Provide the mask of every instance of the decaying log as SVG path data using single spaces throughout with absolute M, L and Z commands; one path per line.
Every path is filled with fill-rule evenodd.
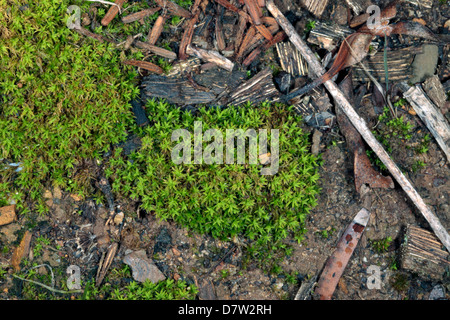
M 404 81 L 408 80 L 412 77 L 413 73 L 412 63 L 415 55 L 422 52 L 422 47 L 407 47 L 400 49 L 389 51 L 387 58 L 387 63 L 389 80 L 394 81 Z M 373 55 L 369 55 L 363 63 L 367 71 L 377 80 L 382 83 L 386 82 L 384 60 L 384 53 L 381 51 Z M 353 80 L 365 82 L 370 82 L 370 78 L 360 65 L 355 65 L 353 68 Z
M 160 74 L 164 73 L 163 69 L 160 67 L 150 62 L 145 61 L 133 60 L 126 60 L 122 62 L 125 64 L 135 66 L 141 68 L 155 73 Z
M 281 42 L 276 45 L 276 47 L 281 66 L 283 70 L 289 73 L 294 77 L 305 76 L 308 74 L 308 68 L 306 63 L 301 55 L 297 49 L 289 42 Z
M 146 50 L 155 54 L 162 57 L 170 59 L 176 59 L 177 57 L 176 53 L 173 52 L 147 43 L 145 42 L 139 41 L 135 41 L 134 44 L 137 47 L 141 49 Z
M 364 120 L 356 112 L 337 86 L 332 80 L 328 80 L 324 85 L 333 97 L 338 107 L 341 108 L 370 147 L 384 164 L 396 180 L 430 225 L 436 235 L 446 247 L 450 252 L 450 236 L 437 217 L 428 207 L 410 182 L 392 160 L 383 147 L 373 135 Z M 291 41 L 298 49 L 308 63 L 310 71 L 314 72 L 319 78 L 326 72 L 314 54 L 297 33 L 292 25 L 283 15 L 276 6 L 272 0 L 266 0 L 266 7 L 285 31 Z
M 321 300 L 330 300 L 340 279 L 361 236 L 366 227 L 370 217 L 370 212 L 363 207 L 358 213 L 342 235 L 334 252 L 327 261 L 323 271 L 319 279 L 315 293 L 318 294 Z
M 110 25 L 109 24 L 119 12 L 119 6 L 120 8 L 124 5 L 123 4 L 127 2 L 127 0 L 116 0 L 115 3 L 116 5 L 111 6 L 108 11 L 105 15 L 101 21 L 101 24 L 104 26 Z
M 163 30 L 164 26 L 165 23 L 168 17 L 167 15 L 163 14 L 159 15 L 150 31 L 149 32 L 147 42 L 151 45 L 155 45 L 161 34 Z
M 405 82 L 401 83 L 401 88 L 405 91 L 403 94 L 404 96 L 414 109 L 414 110 L 425 124 L 434 137 L 446 156 L 448 161 L 450 161 L 450 125 L 439 110 L 427 97 L 420 84 L 411 87 Z
M 248 102 L 257 103 L 267 101 L 278 101 L 280 95 L 273 82 L 272 76 L 272 72 L 270 68 L 266 68 L 258 73 L 254 77 L 247 81 L 230 94 L 227 103 L 229 105 L 239 105 L 243 103 Z
M 300 2 L 304 7 L 305 5 L 306 9 L 316 16 L 320 18 L 322 15 L 328 4 L 328 0 L 301 0 Z
M 187 19 L 191 18 L 191 13 L 177 4 L 169 0 L 155 0 L 159 7 L 169 10 L 172 14 L 176 16 L 180 16 Z
M 410 225 L 407 225 L 401 248 L 400 257 L 400 266 L 404 269 L 423 276 L 438 280 L 442 280 L 445 274 L 450 268 L 450 257 L 448 252 L 443 249 L 443 245 L 434 234 L 424 229 Z
M 234 63 L 232 62 L 215 51 L 202 49 L 203 48 L 198 48 L 192 45 L 188 45 L 186 49 L 186 53 L 190 55 L 195 56 L 205 61 L 214 63 L 218 66 L 226 70 L 231 71 L 232 71 L 234 67 Z
M 145 9 L 138 12 L 127 15 L 122 18 L 122 22 L 126 24 L 132 22 L 141 20 L 147 17 L 152 15 L 162 9 L 159 7 L 154 7 L 156 8 Z

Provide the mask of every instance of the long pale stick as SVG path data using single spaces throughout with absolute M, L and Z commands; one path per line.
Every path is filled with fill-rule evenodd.
M 435 215 L 427 206 L 421 197 L 406 177 L 402 173 L 397 166 L 391 159 L 382 146 L 373 135 L 365 122 L 355 111 L 352 106 L 335 83 L 331 79 L 323 84 L 333 97 L 337 104 L 347 116 L 366 142 L 384 164 L 428 222 L 436 235 L 447 249 L 450 253 L 450 236 Z M 297 33 L 292 25 L 284 16 L 276 6 L 272 0 L 266 0 L 266 7 L 286 33 L 291 41 L 308 63 L 310 69 L 319 77 L 326 72 L 310 48 L 306 45 Z

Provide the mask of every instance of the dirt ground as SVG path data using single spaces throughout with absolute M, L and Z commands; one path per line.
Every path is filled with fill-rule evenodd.
M 111 240 L 120 239 L 120 245 L 111 267 L 120 266 L 127 251 L 143 249 L 167 278 L 183 279 L 200 287 L 199 298 L 214 298 L 222 300 L 265 300 L 294 299 L 300 285 L 310 282 L 321 272 L 327 259 L 333 252 L 342 233 L 364 204 L 360 196 L 355 189 L 352 158 L 344 138 L 336 125 L 330 130 L 324 130 L 319 146 L 323 161 L 320 171 L 320 183 L 321 191 L 317 205 L 307 217 L 305 242 L 300 245 L 289 239 L 295 251 L 281 264 L 286 273 L 296 273 L 297 283 L 288 282 L 285 275 L 272 275 L 250 264 L 245 270 L 242 265 L 243 253 L 239 242 L 222 242 L 205 235 L 194 234 L 169 221 L 161 221 L 154 216 L 139 211 L 139 203 L 124 199 L 117 200 L 125 215 L 123 225 L 119 228 L 104 228 L 109 213 L 103 204 L 98 205 L 91 199 L 79 199 L 75 196 L 60 190 L 49 190 L 47 203 L 50 207 L 50 215 L 36 216 L 34 221 L 22 219 L 0 228 L 0 239 L 2 244 L 12 246 L 18 243 L 25 227 L 33 226 L 32 247 L 39 236 L 46 236 L 52 241 L 39 257 L 29 257 L 34 262 L 65 270 L 70 265 L 81 266 L 82 279 L 95 275 L 102 254 L 108 246 Z M 370 221 L 334 293 L 333 300 L 417 300 L 428 299 L 431 291 L 437 285 L 441 285 L 447 290 L 446 299 L 450 298 L 450 278 L 435 279 L 399 268 L 398 261 L 404 229 L 408 224 L 431 230 L 399 185 L 395 184 L 395 189 L 375 189 L 371 190 Z M 450 190 L 449 167 L 444 154 L 433 138 L 429 145 L 429 152 L 420 156 L 426 166 L 415 172 L 404 172 L 446 229 L 450 231 L 450 211 L 448 202 Z M 449 12 L 420 8 L 412 4 L 405 4 L 400 13 L 401 18 L 410 19 L 417 17 L 423 19 L 433 31 L 439 31 L 450 16 Z M 6 276 L 0 283 L 0 299 L 21 299 L 18 281 Z M 369 124 L 374 125 L 379 115 L 375 112 L 371 97 L 367 94 L 357 111 Z M 312 16 L 296 3 L 280 0 L 276 2 L 285 13 L 297 14 L 299 23 Z M 381 289 L 369 289 L 367 283 L 370 276 L 368 269 L 372 265 L 381 269 Z M 344 1 L 331 1 L 321 20 L 334 19 L 343 5 Z M 405 166 L 410 164 L 408 150 L 397 145 L 393 157 L 396 162 Z M 386 253 L 377 253 L 370 241 L 384 239 L 390 236 L 393 240 Z M 428 130 L 419 118 L 404 111 L 405 115 L 415 124 L 416 132 Z M 1 254 L 0 263 L 4 263 L 12 256 L 11 252 Z M 400 287 L 395 283 L 403 279 L 407 285 Z M 44 267 L 39 272 L 47 272 Z

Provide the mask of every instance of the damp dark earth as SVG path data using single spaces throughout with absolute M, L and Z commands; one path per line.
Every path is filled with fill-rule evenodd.
M 448 0 L 325 0 L 182 0 L 52 1 L 0 0 L 0 300 L 448 300 L 450 296 L 450 209 L 449 205 L 450 115 L 450 9 Z

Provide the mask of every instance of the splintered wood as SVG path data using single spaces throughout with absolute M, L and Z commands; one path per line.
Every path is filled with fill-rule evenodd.
M 306 63 L 298 50 L 289 42 L 281 42 L 276 45 L 276 47 L 281 66 L 283 70 L 289 73 L 294 77 L 305 76 L 308 74 L 308 67 Z
M 315 16 L 320 17 L 326 8 L 328 4 L 328 0 L 300 0 L 300 3 L 305 6 L 307 10 L 314 14 Z
M 394 81 L 401 81 L 408 80 L 412 77 L 413 73 L 412 63 L 416 54 L 421 53 L 422 51 L 421 47 L 407 47 L 405 48 L 389 51 L 387 57 L 387 61 L 389 80 Z M 366 60 L 363 63 L 366 69 L 370 72 L 372 76 L 380 82 L 384 83 L 386 79 L 385 76 L 384 57 L 384 53 L 381 51 L 372 56 L 368 56 Z M 361 66 L 357 65 L 353 69 L 353 80 L 365 82 L 371 82 L 369 77 Z
M 272 76 L 272 72 L 270 68 L 267 68 L 262 71 L 246 82 L 238 88 L 231 94 L 227 105 L 239 105 L 248 101 L 255 103 L 262 102 L 267 100 L 272 101 L 277 101 L 279 98 L 279 93 L 273 83 Z
M 446 271 L 450 266 L 449 255 L 447 251 L 443 250 L 443 245 L 433 233 L 418 227 L 408 225 L 405 234 L 401 249 L 400 263 L 402 268 L 421 275 L 435 279 L 442 279 Z
M 414 110 L 425 124 L 432 134 L 440 147 L 446 156 L 448 161 L 450 161 L 450 125 L 439 110 L 428 98 L 424 92 L 420 84 L 411 87 L 404 82 L 400 84 L 405 91 L 403 94 L 404 96 L 414 109 Z

